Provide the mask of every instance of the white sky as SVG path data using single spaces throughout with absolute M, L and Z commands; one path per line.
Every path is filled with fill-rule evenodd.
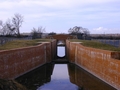
M 0 20 L 4 21 L 4 22 L 9 18 L 13 17 L 15 13 L 18 13 L 24 16 L 24 22 L 21 29 L 19 30 L 22 32 L 31 32 L 31 30 L 33 27 L 37 27 L 36 28 L 40 26 L 46 27 L 46 32 L 68 33 L 68 29 L 73 27 L 76 26 L 81 26 L 85 28 L 88 28 L 91 34 L 95 33 L 96 35 L 97 33 L 101 34 L 106 33 L 104 34 L 111 33 L 120 33 L 120 0 L 0 0 Z

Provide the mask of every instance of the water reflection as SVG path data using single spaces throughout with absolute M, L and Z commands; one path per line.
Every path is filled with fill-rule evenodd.
M 51 64 L 46 64 L 28 73 L 18 78 L 16 78 L 16 82 L 17 81 L 28 88 L 30 90 L 36 90 L 39 86 L 43 85 L 43 84 L 51 81 L 51 76 L 53 72 L 54 64 L 50 63 Z
M 17 81 L 25 86 L 30 90 L 117 90 L 115 89 L 109 85 L 103 82 L 99 79 L 90 74 L 79 67 L 73 64 L 56 64 L 54 65 L 53 63 L 49 63 L 49 64 L 44 65 L 37 69 L 22 76 L 16 79 Z
M 38 90 L 78 90 L 78 87 L 74 84 L 71 83 L 69 79 L 68 71 L 67 64 L 56 64 L 54 68 L 53 74 L 51 78 L 51 82 L 44 85 L 37 89 Z
M 57 56 L 62 57 L 66 56 L 65 55 L 65 47 L 58 46 L 57 49 Z
M 81 86 L 81 90 L 118 90 L 114 88 L 102 81 L 89 73 L 77 66 L 73 64 L 69 64 L 68 67 L 68 68 L 70 79 L 71 82 L 79 86 L 80 88 Z

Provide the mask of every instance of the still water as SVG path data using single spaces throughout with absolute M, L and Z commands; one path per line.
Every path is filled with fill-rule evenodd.
M 28 73 L 16 79 L 17 81 L 25 86 L 30 90 L 117 90 L 99 79 L 95 77 L 89 73 L 77 66 L 73 64 L 58 64 L 50 63 L 45 65 L 44 65 L 31 72 Z
M 89 73 L 81 68 L 74 64 L 69 63 L 67 64 L 60 64 L 48 63 L 22 76 L 15 80 L 22 84 L 28 88 L 28 90 L 117 90 L 94 76 Z M 65 47 L 58 47 L 58 51 L 57 54 L 60 58 L 61 57 L 65 56 Z
M 78 87 L 74 84 L 73 84 L 70 82 L 68 72 L 67 65 L 63 64 L 56 64 L 54 68 L 53 73 L 51 77 L 51 82 L 49 83 L 47 83 L 37 89 L 38 90 L 78 90 Z
M 62 57 L 66 56 L 65 55 L 65 47 L 57 47 L 57 56 Z

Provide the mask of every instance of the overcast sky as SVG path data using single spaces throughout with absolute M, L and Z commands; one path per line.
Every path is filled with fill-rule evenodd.
M 73 27 L 76 26 L 81 26 L 89 29 L 90 33 L 98 33 L 102 34 L 113 33 L 120 33 L 120 0 L 0 0 L 0 20 L 4 21 L 5 22 L 8 18 L 12 18 L 16 12 L 24 16 L 24 21 L 22 26 L 20 30 L 22 32 L 31 32 L 31 29 L 34 27 L 38 28 L 37 27 L 41 26 L 46 28 L 46 32 L 47 32 L 68 33 L 68 29 Z

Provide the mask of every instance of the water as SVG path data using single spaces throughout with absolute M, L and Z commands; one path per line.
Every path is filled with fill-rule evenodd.
M 28 73 L 16 79 L 17 81 L 25 86 L 30 90 L 117 90 L 94 76 L 86 71 L 77 66 L 73 64 L 56 64 L 50 63 L 45 65 L 44 65 L 40 67 L 35 70 Z
M 117 90 L 106 83 L 94 76 L 81 68 L 75 65 L 71 64 L 69 64 L 69 68 L 68 69 L 70 77 L 70 81 L 75 84 L 82 89 L 78 89 L 81 90 Z
M 62 57 L 66 56 L 65 55 L 65 47 L 57 47 L 57 56 Z
M 22 84 L 28 88 L 28 90 L 117 90 L 94 76 L 81 68 L 75 65 L 70 63 L 68 64 L 60 64 L 48 63 L 22 76 L 15 80 Z M 57 47 L 58 49 L 57 55 L 61 57 L 65 56 L 65 47 Z
M 76 86 L 76 85 L 71 83 L 69 79 L 68 70 L 68 69 L 66 64 L 58 64 L 56 65 L 55 65 L 52 76 L 51 77 L 51 82 L 45 84 L 37 89 L 38 90 L 78 90 L 78 86 Z

